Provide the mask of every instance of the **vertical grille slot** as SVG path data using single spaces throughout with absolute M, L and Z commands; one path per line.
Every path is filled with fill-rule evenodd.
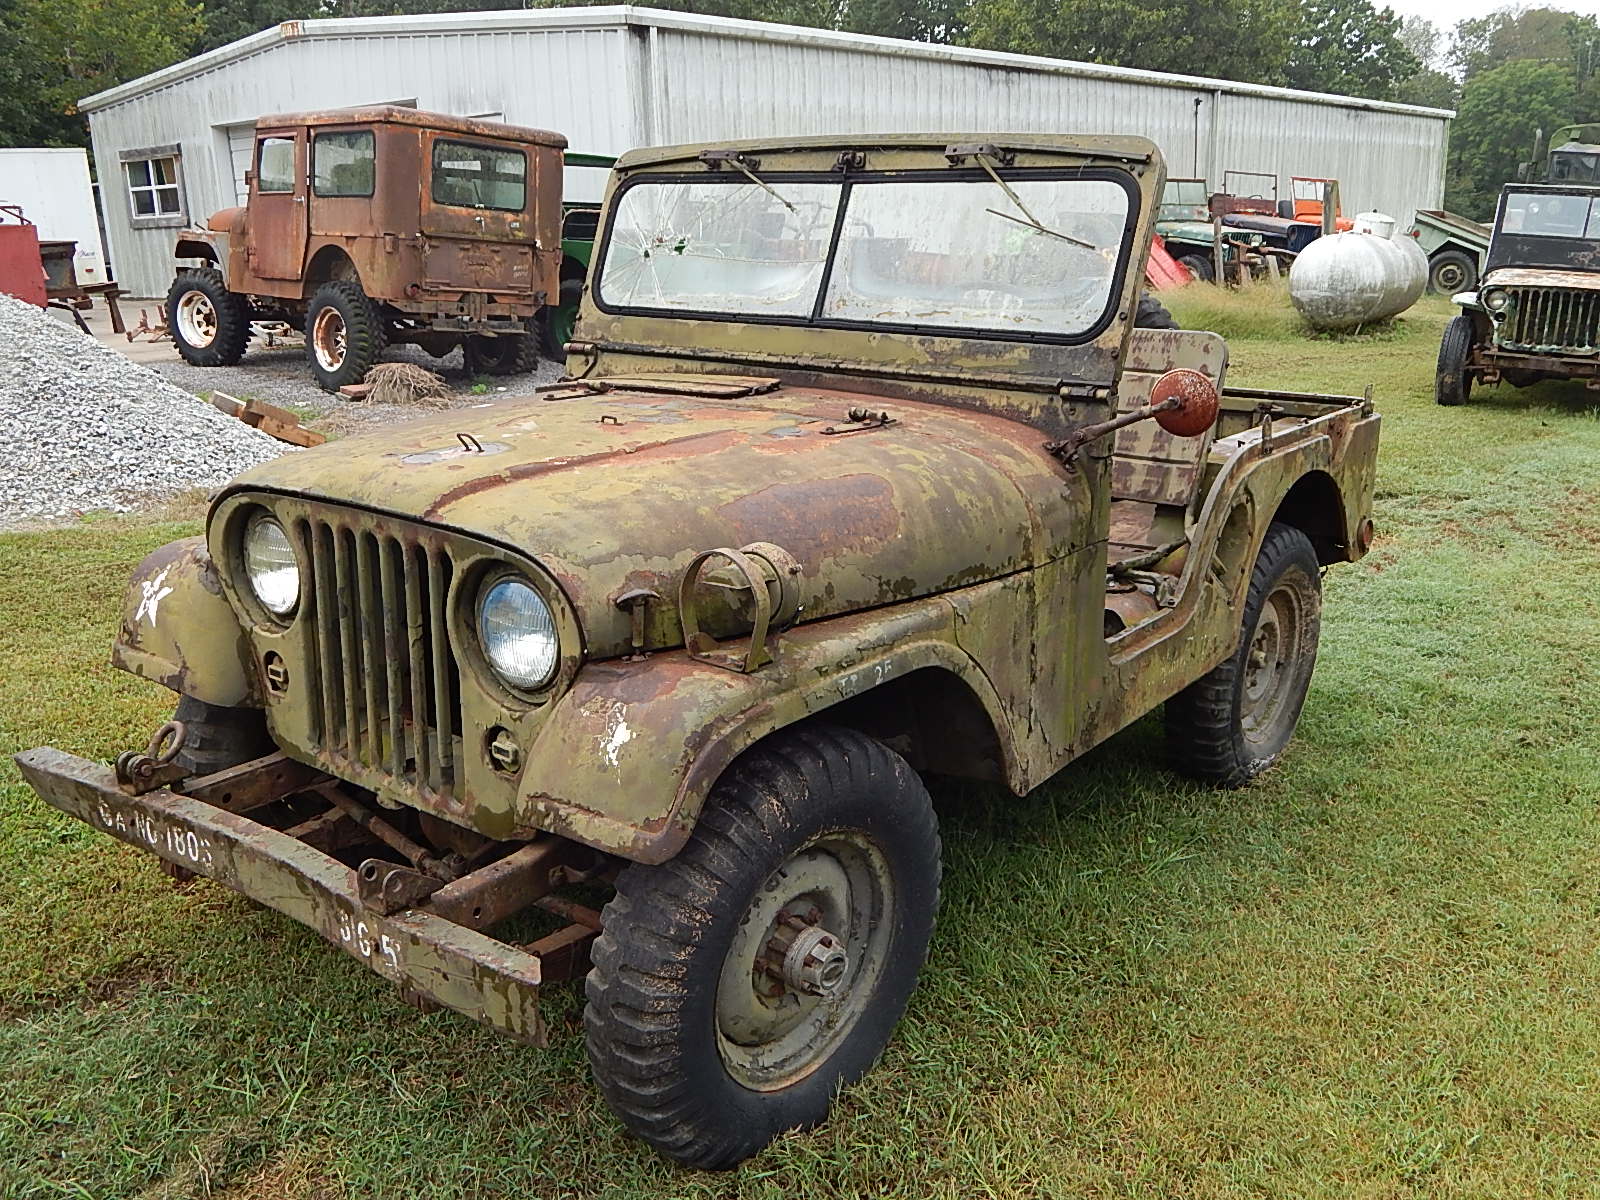
M 1512 311 L 1503 335 L 1503 345 L 1520 350 L 1581 354 L 1594 354 L 1596 349 L 1596 324 L 1600 319 L 1600 293 L 1570 289 L 1536 288 L 1511 288 Z
M 375 534 L 334 521 L 315 519 L 302 524 L 301 541 L 309 567 L 310 635 L 307 658 L 315 677 L 308 686 L 312 732 L 323 752 L 337 760 L 360 782 L 377 788 L 388 778 L 443 799 L 454 795 L 454 743 L 460 728 L 458 678 L 447 635 L 447 603 L 453 568 L 447 553 L 405 537 Z

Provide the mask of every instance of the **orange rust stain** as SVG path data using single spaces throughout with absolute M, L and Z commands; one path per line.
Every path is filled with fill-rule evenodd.
M 894 539 L 901 530 L 892 485 L 880 475 L 861 473 L 793 483 L 777 483 L 719 506 L 718 513 L 732 524 L 738 542 L 771 541 L 803 557 L 829 557 L 848 550 L 859 550 Z

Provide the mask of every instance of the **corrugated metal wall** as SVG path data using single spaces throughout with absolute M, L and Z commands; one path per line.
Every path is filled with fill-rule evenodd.
M 575 150 L 616 155 L 633 146 L 787 134 L 957 130 L 1137 133 L 1161 145 L 1171 175 L 1205 175 L 1218 185 L 1225 168 L 1277 172 L 1285 196 L 1291 174 L 1339 177 L 1346 213 L 1375 207 L 1408 223 L 1415 208 L 1439 206 L 1447 121 L 1443 116 L 1344 106 L 1327 99 L 1251 93 L 1197 79 L 1168 86 L 1101 70 L 1081 73 L 1041 60 L 632 9 L 580 10 L 306 22 L 302 33 L 180 79 L 120 88 L 89 116 L 117 277 L 136 294 L 160 295 L 171 279 L 173 229 L 130 229 L 119 151 L 176 143 L 182 146 L 186 213 L 193 222 L 237 201 L 242 131 L 260 114 L 394 101 L 461 115 L 499 112 L 508 122 L 561 130 Z M 597 199 L 595 174 L 573 172 L 568 188 Z

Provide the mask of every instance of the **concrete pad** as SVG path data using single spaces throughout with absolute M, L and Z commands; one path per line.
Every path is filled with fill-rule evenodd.
M 96 298 L 93 307 L 79 311 L 96 340 L 116 350 L 132 361 L 148 364 L 177 361 L 179 357 L 169 337 L 155 342 L 147 341 L 148 335 L 140 335 L 133 341 L 112 331 L 109 311 L 103 300 Z M 141 308 L 147 313 L 151 324 L 161 321 L 164 299 L 124 297 L 119 300 L 119 307 L 125 327 L 131 331 L 137 327 Z M 52 307 L 49 312 L 57 320 L 67 325 L 77 327 L 71 313 Z

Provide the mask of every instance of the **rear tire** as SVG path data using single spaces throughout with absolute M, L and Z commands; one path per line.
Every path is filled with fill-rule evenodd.
M 611 1108 L 629 1129 L 674 1160 L 704 1169 L 729 1168 L 765 1147 L 778 1133 L 823 1122 L 838 1088 L 858 1079 L 878 1057 L 904 1009 L 926 955 L 938 900 L 941 850 L 932 806 L 922 782 L 903 759 L 879 742 L 847 729 L 810 727 L 781 732 L 744 754 L 717 783 L 686 846 L 666 864 L 628 866 L 618 879 L 593 951 L 585 1015 L 588 1052 L 595 1079 Z M 801 967 L 824 994 L 808 994 Z M 809 951 L 800 939 L 823 938 Z
M 208 775 L 272 753 L 275 747 L 268 732 L 264 711 L 253 708 L 241 708 L 213 705 L 186 695 L 180 695 L 173 718 L 185 726 L 185 739 L 176 761 L 190 775 Z
M 1464 313 L 1456 315 L 1446 326 L 1441 341 L 1436 374 L 1436 402 L 1445 406 L 1456 406 L 1465 404 L 1469 398 L 1473 381 L 1467 367 L 1468 359 L 1475 336 L 1473 319 Z
M 493 335 L 472 335 L 463 344 L 463 364 L 468 374 L 474 377 L 479 375 L 504 376 L 526 373 L 535 369 L 539 360 L 539 348 L 534 334 L 524 333 Z
M 1175 767 L 1185 774 L 1224 787 L 1240 787 L 1277 761 L 1293 734 L 1312 678 L 1320 629 L 1320 567 L 1312 543 L 1301 530 L 1274 521 L 1261 545 L 1249 584 L 1238 646 L 1229 658 L 1167 702 L 1164 715 L 1169 753 Z
M 360 382 L 381 356 L 387 344 L 387 331 L 380 306 L 370 299 L 355 281 L 337 280 L 322 284 L 313 295 L 306 316 L 306 350 L 308 363 L 319 387 L 328 392 L 337 392 L 340 387 Z
M 542 357 L 559 364 L 564 364 L 566 359 L 565 345 L 572 339 L 578 311 L 581 304 L 584 282 L 582 278 L 569 278 L 562 281 L 559 292 L 559 303 L 555 306 L 546 306 L 537 317 Z
M 1478 281 L 1478 265 L 1476 260 L 1464 252 L 1444 249 L 1429 260 L 1428 289 L 1434 292 L 1449 295 L 1473 289 Z
M 170 286 L 165 306 L 167 325 L 180 356 L 191 365 L 206 367 L 233 366 L 243 357 L 250 334 L 249 303 L 246 297 L 229 291 L 220 270 L 210 267 L 181 269 Z

